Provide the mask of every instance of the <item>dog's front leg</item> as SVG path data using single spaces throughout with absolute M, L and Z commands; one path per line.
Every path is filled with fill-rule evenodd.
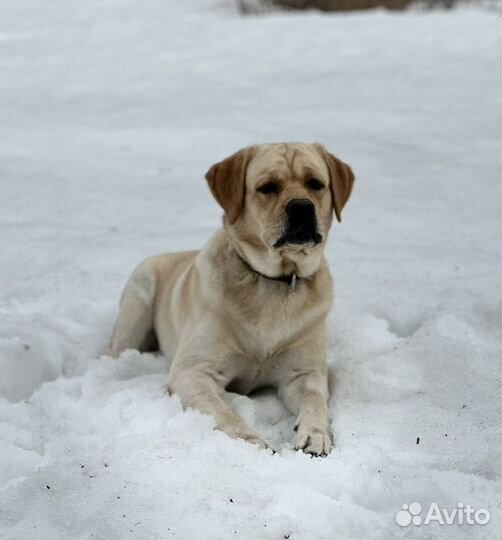
M 279 384 L 279 395 L 289 410 L 296 416 L 294 445 L 296 449 L 301 449 L 306 453 L 318 456 L 330 454 L 332 446 L 328 408 L 328 393 L 327 370 L 325 362 L 319 362 L 318 367 L 312 366 L 304 366 L 302 362 L 285 362 L 281 370 L 282 374 Z
M 225 385 L 216 372 L 206 366 L 198 367 L 186 367 L 178 368 L 176 364 L 172 366 L 168 385 L 169 391 L 178 395 L 184 408 L 191 407 L 196 409 L 205 414 L 212 415 L 216 423 L 216 428 L 236 439 L 241 439 L 264 448 L 270 448 L 269 444 L 257 433 L 250 428 L 245 422 L 221 397 Z

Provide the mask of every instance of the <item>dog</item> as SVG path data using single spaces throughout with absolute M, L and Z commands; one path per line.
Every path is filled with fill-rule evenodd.
M 246 394 L 263 387 L 275 387 L 287 408 L 296 416 L 294 447 L 315 456 L 329 455 L 332 445 L 328 407 L 328 380 L 325 321 L 332 304 L 332 279 L 323 253 L 334 214 L 338 221 L 352 190 L 355 177 L 350 167 L 318 144 L 285 143 L 256 145 L 242 149 L 210 168 L 205 176 L 212 194 L 224 211 L 223 224 L 202 250 L 164 254 L 146 259 L 136 269 L 127 283 L 120 302 L 120 310 L 108 349 L 109 356 L 118 357 L 125 349 L 158 350 L 172 360 L 168 380 L 168 391 L 178 395 L 183 407 L 191 407 L 214 417 L 216 427 L 231 436 L 269 449 L 269 444 L 242 419 L 222 398 L 226 390 Z

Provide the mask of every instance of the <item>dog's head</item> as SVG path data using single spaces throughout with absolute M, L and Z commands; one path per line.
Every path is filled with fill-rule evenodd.
M 321 259 L 321 255 L 334 214 L 341 222 L 341 212 L 351 193 L 354 177 L 350 167 L 328 152 L 320 144 L 306 144 L 291 143 L 259 145 L 245 148 L 211 167 L 206 175 L 212 193 L 225 212 L 224 224 L 227 230 L 238 243 L 251 264 L 259 271 L 271 275 L 295 270 L 300 275 L 308 275 L 315 271 Z

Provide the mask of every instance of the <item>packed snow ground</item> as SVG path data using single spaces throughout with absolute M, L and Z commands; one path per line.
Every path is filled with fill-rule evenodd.
M 402 538 L 496 539 L 500 529 L 502 294 L 501 162 L 502 114 L 498 74 L 501 42 L 500 17 L 479 10 L 400 14 L 372 13 L 331 16 L 308 13 L 242 18 L 212 2 L 18 0 L 3 4 L 0 25 L 0 483 L 0 537 L 11 540 L 118 538 L 348 540 Z M 320 141 L 354 167 L 358 181 L 341 225 L 335 225 L 327 253 L 336 280 L 336 302 L 329 324 L 334 450 L 326 459 L 312 459 L 291 449 L 293 419 L 271 392 L 249 397 L 229 395 L 230 402 L 279 451 L 274 455 L 214 431 L 211 419 L 193 411 L 182 412 L 178 399 L 163 392 L 169 365 L 165 358 L 129 351 L 117 361 L 101 356 L 117 311 L 119 294 L 132 268 L 147 255 L 202 246 L 219 224 L 221 214 L 202 177 L 209 165 L 248 143 L 285 140 Z M 394 518 L 401 505 L 415 501 L 454 509 L 459 501 L 492 512 L 489 525 L 398 527 Z

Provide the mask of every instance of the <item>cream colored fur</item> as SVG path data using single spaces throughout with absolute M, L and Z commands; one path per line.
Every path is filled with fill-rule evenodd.
M 213 166 L 206 176 L 213 194 L 226 212 L 223 228 L 217 231 L 201 251 L 166 254 L 150 258 L 141 263 L 128 281 L 122 297 L 120 310 L 108 351 L 114 358 L 127 348 L 146 350 L 157 342 L 161 351 L 172 360 L 168 384 L 170 391 L 178 395 L 184 407 L 193 407 L 214 417 L 217 428 L 231 436 L 267 447 L 268 443 L 222 400 L 223 392 L 230 390 L 246 394 L 265 386 L 274 386 L 287 407 L 296 417 L 295 447 L 315 455 L 326 455 L 332 448 L 328 407 L 325 320 L 332 303 L 332 281 L 323 253 L 334 210 L 338 218 L 352 188 L 353 176 L 349 167 L 327 152 L 319 145 L 277 144 L 250 147 Z M 295 198 L 310 199 L 314 204 L 318 226 L 324 240 L 319 244 L 273 246 L 285 228 L 285 204 Z M 300 278 L 292 291 L 285 282 L 267 279 L 256 272 L 272 277 L 294 273 Z M 273 180 L 281 189 L 272 195 L 257 191 L 261 184 Z M 324 185 L 323 189 L 312 191 L 306 182 L 314 177 Z

